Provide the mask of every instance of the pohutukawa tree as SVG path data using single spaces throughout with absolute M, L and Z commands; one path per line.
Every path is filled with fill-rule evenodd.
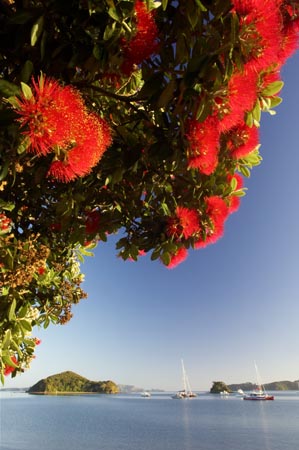
M 259 127 L 261 112 L 272 113 L 281 100 L 278 96 L 283 84 L 280 78 L 281 68 L 298 47 L 299 7 L 297 0 L 101 0 L 3 0 L 0 4 L 0 91 L 2 99 L 0 109 L 1 138 L 0 153 L 0 292 L 0 370 L 3 383 L 5 375 L 15 375 L 29 366 L 39 341 L 34 335 L 34 327 L 66 323 L 71 317 L 71 306 L 86 295 L 81 289 L 80 261 L 99 241 L 101 246 L 110 234 L 121 232 L 117 247 L 118 256 L 135 260 L 146 254 L 171 269 L 182 262 L 190 251 L 196 251 L 217 241 L 223 235 L 226 218 L 238 209 L 252 167 L 259 164 Z

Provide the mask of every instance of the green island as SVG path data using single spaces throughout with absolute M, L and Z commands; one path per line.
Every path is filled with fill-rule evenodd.
M 39 381 L 27 390 L 28 394 L 47 395 L 61 395 L 66 394 L 71 395 L 87 393 L 92 394 L 115 394 L 119 392 L 117 384 L 110 380 L 104 381 L 92 381 L 71 371 L 67 371 L 53 375 Z
M 286 381 L 277 381 L 269 383 L 263 384 L 263 385 L 266 390 L 273 391 L 285 391 L 294 390 L 298 391 L 299 389 L 299 380 L 294 381 L 290 381 L 284 380 Z M 241 389 L 244 391 L 249 391 L 255 388 L 256 386 L 257 385 L 250 382 L 245 382 L 247 383 L 237 384 L 231 384 L 227 386 L 233 391 L 238 391 L 236 390 Z
M 232 389 L 227 385 L 224 382 L 220 381 L 214 381 L 212 386 L 210 390 L 210 393 L 219 393 L 224 392 L 231 393 L 232 391 Z
M 209 393 L 216 393 L 227 392 L 229 393 L 234 392 L 240 389 L 244 391 L 249 391 L 253 390 L 257 384 L 249 382 L 236 384 L 230 384 L 228 385 L 222 381 L 214 381 Z M 299 380 L 294 381 L 290 381 L 284 380 L 286 381 L 277 381 L 269 383 L 263 385 L 266 390 L 273 391 L 289 391 L 294 390 L 299 391 Z

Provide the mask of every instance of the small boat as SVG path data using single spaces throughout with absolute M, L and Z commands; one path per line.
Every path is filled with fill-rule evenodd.
M 228 397 L 229 396 L 229 392 L 224 390 L 225 391 L 221 391 L 220 394 L 222 397 Z
M 184 399 L 197 397 L 197 395 L 193 392 L 192 391 L 190 385 L 185 369 L 184 364 L 182 359 L 181 362 L 182 366 L 183 382 L 183 389 L 179 391 L 171 397 L 174 399 Z
M 183 391 L 179 391 L 171 397 L 174 399 L 183 399 L 196 397 L 198 396 L 194 393 L 189 391 L 181 390 Z
M 274 396 L 267 393 L 261 381 L 261 377 L 260 377 L 256 363 L 254 363 L 255 365 L 257 384 L 256 389 L 255 389 L 247 394 L 244 394 L 243 399 L 246 400 L 259 401 L 274 400 Z
M 151 396 L 151 394 L 147 391 L 145 391 L 141 393 L 141 397 L 148 398 L 152 397 Z
M 257 388 L 249 393 L 248 394 L 244 394 L 243 399 L 246 400 L 251 400 L 256 401 L 263 400 L 261 401 L 268 400 L 274 400 L 274 396 L 272 395 L 267 394 L 263 387 L 261 386 L 257 386 Z

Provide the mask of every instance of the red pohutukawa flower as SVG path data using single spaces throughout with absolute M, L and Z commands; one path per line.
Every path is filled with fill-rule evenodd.
M 255 71 L 264 69 L 278 62 L 278 54 L 282 40 L 282 17 L 279 8 L 279 4 L 282 0 L 264 0 L 262 1 L 256 0 L 233 1 L 234 7 L 234 11 L 239 15 L 240 31 L 240 42 L 242 49 L 242 53 L 245 57 L 247 65 L 254 69 Z
M 206 213 L 210 222 L 202 226 L 204 231 L 202 237 L 195 243 L 194 247 L 197 249 L 203 248 L 210 244 L 214 243 L 222 237 L 224 232 L 224 224 L 229 214 L 229 208 L 225 201 L 221 197 L 217 196 L 213 196 L 205 198 L 206 206 Z
M 258 146 L 259 142 L 259 133 L 258 128 L 254 126 L 250 127 L 245 124 L 242 124 L 231 129 L 226 135 L 226 146 L 230 153 L 233 158 L 238 159 L 246 156 L 254 150 Z
M 187 239 L 197 232 L 198 232 L 200 228 L 199 223 L 198 214 L 196 210 L 189 209 L 185 207 L 178 206 L 176 209 L 176 216 L 169 219 L 167 226 L 167 234 L 177 239 L 178 239 L 182 236 Z
M 40 77 L 37 84 L 33 79 L 33 93 L 31 97 L 23 95 L 19 101 L 17 111 L 20 116 L 19 122 L 28 128 L 23 133 L 29 140 L 28 150 L 34 152 L 39 156 L 54 153 L 53 161 L 50 166 L 48 176 L 63 182 L 68 182 L 88 174 L 98 162 L 104 152 L 111 142 L 111 136 L 108 126 L 105 121 L 94 114 L 88 112 L 81 96 L 75 89 L 69 86 L 65 87 L 60 86 L 56 80 Z
M 206 207 L 206 213 L 210 219 L 211 219 L 214 224 L 223 225 L 228 216 L 229 212 L 228 206 L 224 200 L 219 196 L 210 196 L 205 199 Z
M 284 64 L 286 60 L 291 56 L 298 50 L 299 46 L 299 6 L 298 2 L 286 0 L 281 2 L 281 11 L 283 19 L 283 26 L 282 33 L 283 37 L 282 44 L 279 54 L 281 64 Z
M 180 247 L 171 257 L 169 264 L 166 267 L 169 269 L 171 269 L 175 267 L 181 263 L 187 258 L 188 254 L 188 252 L 186 248 L 184 247 Z
M 130 41 L 124 41 L 122 47 L 123 49 L 124 61 L 121 67 L 121 71 L 126 75 L 130 75 L 134 68 L 134 65 L 138 65 L 143 61 L 150 57 L 157 49 L 158 45 L 157 41 L 158 31 L 154 18 L 153 12 L 148 10 L 145 2 L 141 0 L 137 0 L 135 3 L 134 8 L 136 16 L 136 33 Z
M 258 73 L 245 65 L 242 72 L 235 71 L 231 77 L 228 83 L 226 95 L 222 97 L 217 96 L 217 101 L 215 101 L 215 111 L 218 115 L 219 119 L 219 123 L 218 127 L 220 131 L 225 132 L 237 125 L 244 122 L 245 113 L 252 110 L 255 104 L 257 96 L 257 89 Z
M 240 205 L 240 197 L 239 197 L 235 195 L 232 195 L 228 197 L 228 201 L 229 213 L 231 213 L 235 212 L 239 209 Z M 235 175 L 229 175 L 228 174 L 227 179 L 230 184 L 233 179 L 234 179 L 236 183 L 235 191 L 236 190 L 240 190 L 243 186 L 243 179 L 241 175 L 237 173 L 233 174 Z
M 39 155 L 44 155 L 52 151 L 54 146 L 63 147 L 69 144 L 73 136 L 75 129 L 80 128 L 83 119 L 86 113 L 83 101 L 79 93 L 70 87 L 61 87 L 56 80 L 51 79 L 44 77 L 40 77 L 38 83 L 32 78 L 33 90 L 33 94 L 31 98 L 27 98 L 24 94 L 19 101 L 17 112 L 20 116 L 19 121 L 22 126 L 27 126 L 28 129 L 22 133 L 29 138 L 29 150 Z
M 223 235 L 224 233 L 224 226 L 220 224 L 214 224 L 211 226 L 207 226 L 207 224 L 204 228 L 205 230 L 205 235 L 202 237 L 196 242 L 195 241 L 194 247 L 195 249 L 199 249 L 207 247 L 208 245 L 216 243 Z
M 190 119 L 187 125 L 186 137 L 189 142 L 188 157 L 188 167 L 197 169 L 202 173 L 206 175 L 212 175 L 218 164 L 218 156 L 220 132 L 218 126 L 218 121 L 216 117 L 212 116 L 208 116 L 203 123 L 193 119 Z
M 15 367 L 8 364 L 6 366 L 5 364 L 4 372 L 4 376 L 7 376 L 14 372 L 16 369 Z M 13 363 L 16 365 L 18 364 L 18 362 L 15 356 L 13 356 L 10 358 L 12 362 Z

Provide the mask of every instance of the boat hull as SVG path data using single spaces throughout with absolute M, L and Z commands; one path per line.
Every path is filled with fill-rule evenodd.
M 261 401 L 274 400 L 274 396 L 268 395 L 262 396 L 264 395 L 258 396 L 252 396 L 248 395 L 250 396 L 244 396 L 243 398 L 244 400 L 255 401 Z

